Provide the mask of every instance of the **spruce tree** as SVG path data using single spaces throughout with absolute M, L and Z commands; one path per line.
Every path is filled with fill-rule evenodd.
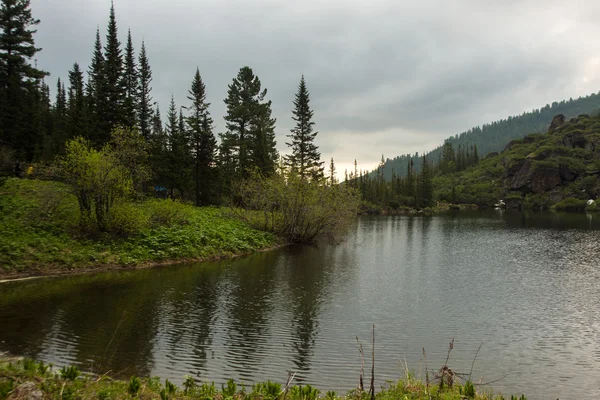
M 15 150 L 17 157 L 30 161 L 38 154 L 42 146 L 43 137 L 39 130 L 39 122 L 38 118 L 42 96 L 40 92 L 40 82 L 48 73 L 31 65 L 30 61 L 41 49 L 36 47 L 33 35 L 37 32 L 33 27 L 39 24 L 40 20 L 33 18 L 30 6 L 30 0 L 2 0 L 0 7 L 0 145 L 5 145 Z
M 103 111 L 102 120 L 102 133 L 108 141 L 111 130 L 116 126 L 124 123 L 124 114 L 123 105 L 125 98 L 125 87 L 123 81 L 123 58 L 121 48 L 121 44 L 118 38 L 118 31 L 115 14 L 114 3 L 111 7 L 104 52 L 105 56 L 105 66 L 104 70 L 105 74 L 106 96 L 106 107 Z
M 125 95 L 122 108 L 123 114 L 123 125 L 130 127 L 137 127 L 137 104 L 138 82 L 138 73 L 136 59 L 131 34 L 131 30 L 129 30 L 128 34 L 124 60 L 125 64 L 123 76 L 123 85 L 125 89 Z
M 251 164 L 264 176 L 270 176 L 275 172 L 279 154 L 276 148 L 275 131 L 275 118 L 272 119 L 271 100 L 263 104 L 259 104 L 252 121 L 251 128 L 252 135 L 250 148 L 251 152 Z
M 103 52 L 99 29 L 97 29 L 92 60 L 88 70 L 88 81 L 86 89 L 86 99 L 87 119 L 88 127 L 87 127 L 89 138 L 97 145 L 103 144 L 106 139 L 102 134 L 100 128 L 100 122 L 105 108 L 106 100 L 105 67 L 105 60 Z
M 421 206 L 428 207 L 433 205 L 433 185 L 432 180 L 431 167 L 428 160 L 426 156 L 423 156 L 421 168 L 420 185 L 420 196 Z
M 330 185 L 332 186 L 336 184 L 337 182 L 336 175 L 335 177 L 336 171 L 336 170 L 333 157 L 331 157 L 329 168 L 329 176 L 328 180 Z
M 148 139 L 151 132 L 152 106 L 152 98 L 150 95 L 152 88 L 150 85 L 152 80 L 152 74 L 144 42 L 142 42 L 139 58 L 138 70 L 137 72 L 139 80 L 136 103 L 137 107 L 137 119 L 139 124 L 140 132 L 144 138 Z
M 314 123 L 312 120 L 314 113 L 310 108 L 310 101 L 309 94 L 304 77 L 302 76 L 300 82 L 293 104 L 294 104 L 293 115 L 292 119 L 296 122 L 295 126 L 287 137 L 291 138 L 291 142 L 285 143 L 292 148 L 292 154 L 286 156 L 285 161 L 292 171 L 298 172 L 303 179 L 310 178 L 315 179 L 319 179 L 323 177 L 323 163 L 320 159 L 320 154 L 314 140 L 318 132 L 314 131 Z
M 190 113 L 186 120 L 189 131 L 190 143 L 192 154 L 194 159 L 193 174 L 195 197 L 195 203 L 197 206 L 209 204 L 211 200 L 214 189 L 214 173 L 213 168 L 215 161 L 216 140 L 212 131 L 213 120 L 210 115 L 208 108 L 210 104 L 206 102 L 206 89 L 200 74 L 199 69 L 197 69 L 189 94 L 188 99 L 192 102 L 191 106 L 187 108 Z
M 72 70 L 69 71 L 69 85 L 68 96 L 67 119 L 68 126 L 67 130 L 69 138 L 80 136 L 86 137 L 85 124 L 85 105 L 84 90 L 83 73 L 80 68 L 78 63 L 75 63 Z
M 65 88 L 59 77 L 57 83 L 57 89 L 56 100 L 54 104 L 54 112 L 53 119 L 54 123 L 51 147 L 53 154 L 61 153 L 64 145 L 68 137 L 67 128 L 67 101 Z
M 171 185 L 171 195 L 173 198 L 173 188 L 178 189 L 181 199 L 185 199 L 185 196 L 189 189 L 190 185 L 191 154 L 189 136 L 185 124 L 185 119 L 180 108 L 179 119 L 176 118 L 176 107 L 174 99 L 172 97 L 169 112 L 169 122 L 167 131 L 170 151 L 169 161 Z

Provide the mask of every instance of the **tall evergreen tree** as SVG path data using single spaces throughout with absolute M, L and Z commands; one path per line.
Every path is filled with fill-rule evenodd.
M 86 136 L 85 125 L 85 106 L 83 74 L 78 63 L 75 63 L 72 70 L 69 71 L 69 82 L 67 116 L 68 128 L 67 130 L 69 138 L 80 136 Z
M 421 170 L 421 174 L 419 182 L 420 184 L 420 201 L 422 206 L 427 207 L 433 205 L 433 185 L 432 180 L 431 167 L 428 160 L 426 156 L 423 156 Z
M 274 125 L 275 121 L 271 116 L 271 105 L 269 101 L 265 103 L 266 89 L 261 89 L 261 82 L 254 74 L 251 68 L 246 66 L 240 69 L 237 76 L 229 86 L 227 96 L 224 101 L 227 107 L 227 113 L 225 117 L 227 132 L 221 135 L 220 158 L 224 171 L 231 171 L 232 176 L 224 176 L 225 181 L 229 181 L 238 177 L 246 177 L 254 162 L 262 163 L 258 166 L 265 174 L 273 170 L 277 159 L 272 157 L 276 154 L 274 135 Z M 272 160 L 272 164 L 268 160 Z
M 61 152 L 62 148 L 68 137 L 67 128 L 67 101 L 65 88 L 59 77 L 57 83 L 57 87 L 56 100 L 54 104 L 54 114 L 53 119 L 54 123 L 51 147 L 53 155 Z
M 102 117 L 102 132 L 107 141 L 111 130 L 116 126 L 124 123 L 124 116 L 123 105 L 125 98 L 125 87 L 123 81 L 123 58 L 121 48 L 121 44 L 118 38 L 118 31 L 115 14 L 114 4 L 111 4 L 111 8 L 104 52 L 105 54 L 105 66 L 106 104 Z
M 212 131 L 213 121 L 210 115 L 208 108 L 210 104 L 206 100 L 206 89 L 198 68 L 194 77 L 188 98 L 192 103 L 188 110 L 190 113 L 186 120 L 189 129 L 190 145 L 194 159 L 193 176 L 195 196 L 195 203 L 197 206 L 209 204 L 211 200 L 214 189 L 214 168 L 215 160 L 216 140 Z
M 285 162 L 293 171 L 297 171 L 303 179 L 310 177 L 313 179 L 319 179 L 323 177 L 323 163 L 320 159 L 320 154 L 314 140 L 318 132 L 314 131 L 314 123 L 312 120 L 314 113 L 310 108 L 310 101 L 309 94 L 304 77 L 302 76 L 300 82 L 293 104 L 294 104 L 293 115 L 292 119 L 297 123 L 288 136 L 292 141 L 286 144 L 292 148 L 292 154 L 285 156 Z
M 86 88 L 86 101 L 88 133 L 92 142 L 98 145 L 103 144 L 106 138 L 101 132 L 100 127 L 100 122 L 104 112 L 106 101 L 105 66 L 105 60 L 101 41 L 99 27 L 96 32 L 96 36 L 92 60 L 88 70 L 88 82 Z
M 0 145 L 4 144 L 14 149 L 18 157 L 27 160 L 32 160 L 36 153 L 36 149 L 40 150 L 43 137 L 38 130 L 39 126 L 34 116 L 38 114 L 41 98 L 40 83 L 47 73 L 30 64 L 30 60 L 42 49 L 36 47 L 33 36 L 36 31 L 33 27 L 39 24 L 40 20 L 33 18 L 30 6 L 30 0 L 2 0 L 0 7 Z
M 137 127 L 137 97 L 139 80 L 138 82 L 138 73 L 135 52 L 131 35 L 131 30 L 129 30 L 128 34 L 124 60 L 125 64 L 123 76 L 123 85 L 125 89 L 125 94 L 122 108 L 123 110 L 123 124 L 129 127 Z
M 139 81 L 137 96 L 137 118 L 142 136 L 148 139 L 151 131 L 152 107 L 152 98 L 150 95 L 152 88 L 150 85 L 152 80 L 152 74 L 144 42 L 142 42 L 139 58 L 138 71 L 137 70 Z
M 330 185 L 332 186 L 336 184 L 337 183 L 336 174 L 336 170 L 333 157 L 331 157 L 329 168 L 329 175 L 328 180 Z
M 184 199 L 189 190 L 190 184 L 191 155 L 189 138 L 185 123 L 185 119 L 180 108 L 179 119 L 177 119 L 176 107 L 174 99 L 172 97 L 169 112 L 169 121 L 167 131 L 169 142 L 169 147 L 170 153 L 169 161 L 171 185 L 171 196 L 174 197 L 173 189 L 177 189 L 181 198 Z

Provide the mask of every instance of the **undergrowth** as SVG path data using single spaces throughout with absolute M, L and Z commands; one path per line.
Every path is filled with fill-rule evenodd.
M 132 377 L 128 380 L 116 380 L 106 375 L 99 376 L 80 373 L 76 367 L 66 367 L 57 371 L 43 364 L 27 359 L 14 361 L 0 361 L 0 400 L 6 399 L 16 389 L 25 382 L 33 382 L 36 390 L 40 390 L 46 399 L 100 399 L 104 400 L 115 399 L 182 399 L 222 400 L 226 399 L 245 400 L 271 400 L 280 399 L 293 400 L 342 399 L 355 400 L 372 398 L 370 394 L 356 389 L 343 393 L 338 393 L 331 391 L 323 392 L 310 385 L 284 385 L 272 382 L 257 383 L 247 387 L 230 380 L 219 388 L 213 383 L 199 382 L 188 376 L 180 388 L 167 379 L 163 383 L 159 377 L 145 378 Z M 410 399 L 417 400 L 460 400 L 464 399 L 485 400 L 526 400 L 526 396 L 516 397 L 505 397 L 487 392 L 477 392 L 475 386 L 468 381 L 464 385 L 456 384 L 451 387 L 436 385 L 427 385 L 408 374 L 406 378 L 397 382 L 390 382 L 379 389 L 374 397 L 378 400 Z
M 162 261 L 188 259 L 206 259 L 230 256 L 254 251 L 274 245 L 277 241 L 274 235 L 254 229 L 238 219 L 231 216 L 224 209 L 211 207 L 199 208 L 173 201 L 156 199 L 125 203 L 116 206 L 108 222 L 109 231 L 104 233 L 90 232 L 81 229 L 76 199 L 62 183 L 12 178 L 7 180 L 0 189 L 0 274 L 4 273 L 53 269 L 67 269 L 93 267 L 105 265 L 136 265 Z

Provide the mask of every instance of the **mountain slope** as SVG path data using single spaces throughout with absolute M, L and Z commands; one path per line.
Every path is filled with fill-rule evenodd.
M 600 195 L 600 116 L 581 115 L 566 122 L 564 115 L 558 115 L 553 120 L 548 132 L 544 134 L 531 134 L 524 138 L 511 141 L 501 154 L 487 156 L 477 165 L 463 172 L 450 175 L 440 176 L 434 179 L 437 198 L 444 200 L 485 205 L 492 205 L 501 199 L 505 200 L 508 207 L 545 208 L 566 202 L 575 204 L 576 199 L 580 209 L 590 199 L 597 199 Z
M 566 101 L 556 102 L 530 112 L 525 112 L 519 116 L 515 116 L 478 127 L 473 128 L 445 140 L 452 144 L 456 151 L 460 145 L 464 148 L 476 145 L 480 156 L 484 156 L 492 152 L 500 152 L 512 140 L 522 138 L 529 134 L 546 131 L 553 117 L 558 114 L 562 114 L 569 118 L 582 114 L 596 115 L 600 110 L 600 93 Z M 420 154 L 413 155 L 407 154 L 386 160 L 384 168 L 384 179 L 391 180 L 393 170 L 397 176 L 405 176 L 409 162 L 412 157 L 417 172 L 420 170 L 421 162 Z M 437 163 L 442 153 L 443 144 L 426 154 L 430 162 Z

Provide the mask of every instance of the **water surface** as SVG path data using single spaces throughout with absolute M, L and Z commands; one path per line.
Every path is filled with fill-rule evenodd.
M 476 381 L 491 382 L 494 389 L 506 393 L 526 393 L 530 399 L 565 398 L 600 398 L 600 216 L 536 214 L 528 215 L 491 212 L 423 217 L 361 217 L 346 241 L 338 246 L 291 247 L 224 262 L 0 284 L 0 350 L 62 364 L 77 364 L 84 369 L 123 375 L 157 375 L 180 383 L 186 374 L 204 381 L 222 382 L 230 377 L 248 384 L 269 379 L 284 382 L 288 371 L 297 371 L 297 381 L 311 383 L 323 390 L 345 391 L 356 386 L 360 365 L 356 335 L 364 344 L 369 368 L 372 323 L 376 325 L 376 385 L 405 376 L 405 366 L 423 376 L 422 347 L 426 349 L 429 368 L 440 368 L 446 357 L 448 341 L 455 339 L 449 367 L 468 374 L 477 348 L 483 343 L 472 374 Z

